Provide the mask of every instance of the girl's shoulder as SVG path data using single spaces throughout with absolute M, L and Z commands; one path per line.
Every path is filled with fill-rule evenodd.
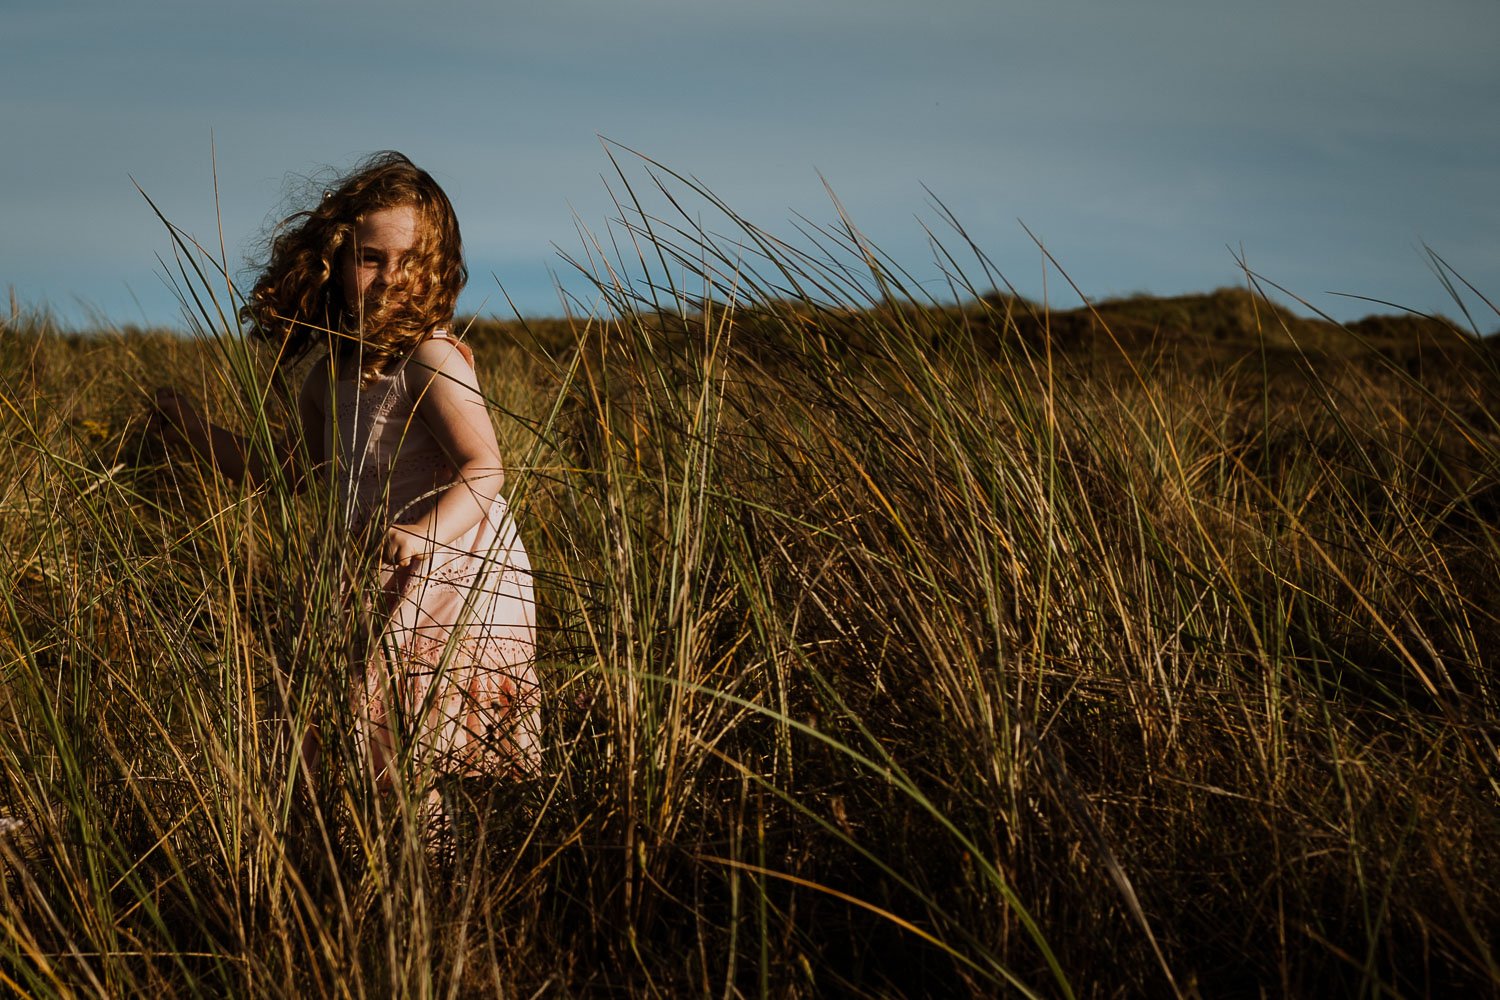
M 420 368 L 439 370 L 453 361 L 456 357 L 461 359 L 470 370 L 474 370 L 474 356 L 468 345 L 454 337 L 448 329 L 440 328 L 433 331 L 415 347 L 409 360 L 416 362 Z
M 474 367 L 473 355 L 468 346 L 444 331 L 437 331 L 416 346 L 409 356 L 400 373 L 405 391 L 415 400 L 423 399 L 436 390 L 439 396 L 447 397 L 450 389 L 472 394 L 479 391 L 477 372 Z

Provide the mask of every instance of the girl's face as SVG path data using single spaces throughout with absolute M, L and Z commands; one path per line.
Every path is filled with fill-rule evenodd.
M 371 211 L 355 228 L 351 244 L 344 249 L 339 269 L 339 280 L 347 308 L 352 313 L 371 311 L 377 306 L 387 287 L 399 280 L 404 273 L 408 256 L 420 240 L 420 219 L 415 206 L 405 205 Z

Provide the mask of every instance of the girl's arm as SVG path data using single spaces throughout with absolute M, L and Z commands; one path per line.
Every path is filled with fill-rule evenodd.
M 248 439 L 210 422 L 193 401 L 173 387 L 158 389 L 154 397 L 154 405 L 164 438 L 171 442 L 185 445 L 200 457 L 205 458 L 221 473 L 231 480 L 237 481 L 247 476 L 257 484 L 265 479 L 266 464 L 254 452 Z
M 281 467 L 294 485 L 300 487 L 304 479 L 297 442 L 305 437 L 312 467 L 317 468 L 326 460 L 322 429 L 326 411 L 326 374 L 316 367 L 304 383 L 299 400 L 299 413 L 303 434 L 276 442 L 273 455 L 267 456 L 248 439 L 211 422 L 190 398 L 170 386 L 156 391 L 154 403 L 164 438 L 187 446 L 229 479 L 237 481 L 247 477 L 256 486 L 266 483 L 272 468 Z
M 417 398 L 416 413 L 435 438 L 455 470 L 452 485 L 444 489 L 428 514 L 415 522 L 392 525 L 387 532 L 381 559 L 388 564 L 400 565 L 424 555 L 435 545 L 448 545 L 469 531 L 488 513 L 503 484 L 502 462 L 487 406 L 479 390 L 474 371 L 454 342 L 435 337 L 418 346 L 407 369 Z

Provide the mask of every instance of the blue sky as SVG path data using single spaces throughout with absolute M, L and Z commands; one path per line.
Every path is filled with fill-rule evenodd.
M 820 174 L 866 235 L 936 292 L 944 287 L 919 219 L 941 230 L 930 188 L 1021 292 L 1069 308 L 1079 300 L 1043 262 L 1021 222 L 1037 235 L 1089 297 L 1183 293 L 1243 282 L 1229 248 L 1242 248 L 1252 268 L 1342 319 L 1376 308 L 1327 293 L 1347 292 L 1455 314 L 1420 250 L 1428 243 L 1493 300 L 1500 296 L 1499 99 L 1500 5 L 1491 0 L 1386 0 L 1051 2 L 831 0 L 552 0 L 546 3 L 272 2 L 0 0 L 0 282 L 70 323 L 178 324 L 178 307 L 157 260 L 171 243 L 130 180 L 138 182 L 175 224 L 217 246 L 219 226 L 236 273 L 305 177 L 381 148 L 399 148 L 439 177 L 459 208 L 473 277 L 462 310 L 506 313 L 497 278 L 525 314 L 559 313 L 558 278 L 588 298 L 556 253 L 582 254 L 578 225 L 601 234 L 615 210 L 604 182 L 612 168 L 598 137 L 607 136 L 703 182 L 742 216 L 788 237 L 798 215 L 827 224 L 837 219 Z

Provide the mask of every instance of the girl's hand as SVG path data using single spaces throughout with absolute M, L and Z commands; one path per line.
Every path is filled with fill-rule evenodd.
M 197 444 L 192 430 L 204 426 L 204 418 L 189 398 L 181 394 L 174 387 L 163 387 L 156 391 L 153 398 L 154 415 L 163 436 L 174 443 L 183 444 Z
M 423 533 L 411 527 L 393 524 L 386 532 L 381 551 L 381 562 L 386 565 L 395 566 L 403 566 L 418 560 L 427 554 L 430 547 Z

